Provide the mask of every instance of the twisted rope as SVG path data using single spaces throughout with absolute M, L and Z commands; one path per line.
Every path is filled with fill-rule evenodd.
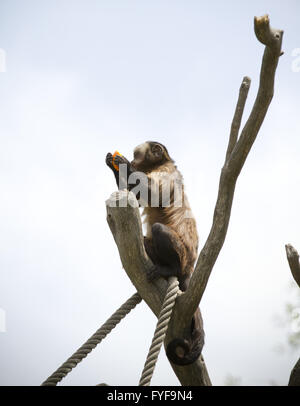
M 149 386 L 163 341 L 165 337 L 167 331 L 168 325 L 172 312 L 179 289 L 179 285 L 177 277 L 170 277 L 169 280 L 169 284 L 166 295 L 164 299 L 153 338 L 139 383 L 139 386 Z
M 96 331 L 96 333 L 89 338 L 68 360 L 61 365 L 48 379 L 42 383 L 42 386 L 56 386 L 69 372 L 99 344 L 124 317 L 142 300 L 141 296 L 137 292 L 131 297 Z

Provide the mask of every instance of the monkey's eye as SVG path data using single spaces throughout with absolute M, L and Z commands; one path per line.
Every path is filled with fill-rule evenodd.
M 138 150 L 136 151 L 134 151 L 134 159 L 138 159 L 141 155 L 140 151 Z

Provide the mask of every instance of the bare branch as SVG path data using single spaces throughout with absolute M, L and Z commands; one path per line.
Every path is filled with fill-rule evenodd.
M 300 358 L 295 365 L 291 373 L 289 381 L 288 386 L 300 386 Z
M 254 18 L 254 28 L 257 39 L 263 44 L 270 48 L 273 52 L 277 53 L 277 57 L 278 56 L 282 55 L 281 47 L 281 43 L 283 32 L 282 30 L 272 29 L 270 26 L 269 18 L 268 14 L 263 16 Z
M 259 18 L 255 17 L 254 22 L 255 32 L 257 37 L 260 42 L 266 45 L 264 53 L 260 75 L 260 81 L 257 96 L 252 110 L 239 139 L 234 149 L 230 159 L 230 170 L 233 171 L 236 177 L 238 176 L 242 168 L 250 150 L 255 140 L 259 130 L 267 112 L 270 103 L 273 97 L 274 89 L 274 79 L 279 57 L 281 54 L 281 48 L 283 32 L 282 30 L 275 30 L 270 28 L 268 15 Z
M 287 258 L 292 275 L 294 279 L 300 288 L 300 270 L 299 255 L 297 251 L 292 245 L 289 244 L 285 245 L 285 246 Z M 298 361 L 291 372 L 290 379 L 288 385 L 289 386 L 300 386 L 300 358 Z
M 264 16 L 260 18 L 255 18 L 255 32 L 259 41 L 266 45 L 262 62 L 259 87 L 256 99 L 250 115 L 244 127 L 240 137 L 237 141 L 236 129 L 229 139 L 227 154 L 227 159 L 220 175 L 219 190 L 213 218 L 213 223 L 209 235 L 203 248 L 200 253 L 195 269 L 186 292 L 178 299 L 180 305 L 175 309 L 180 313 L 176 316 L 180 322 L 177 325 L 178 332 L 182 331 L 188 320 L 190 319 L 197 308 L 201 300 L 213 267 L 225 240 L 229 222 L 236 181 L 251 148 L 255 140 L 261 125 L 264 119 L 273 95 L 275 73 L 281 51 L 281 47 L 283 31 L 270 29 L 268 16 Z M 238 120 L 241 120 L 241 111 L 238 115 Z
M 248 77 L 244 77 L 239 91 L 239 96 L 236 108 L 231 127 L 229 142 L 226 155 L 226 162 L 227 162 L 236 144 L 241 123 L 243 113 L 247 97 L 251 82 L 251 79 Z
M 120 256 L 123 267 L 126 271 L 131 281 L 139 293 L 149 306 L 156 316 L 158 316 L 161 308 L 162 300 L 167 288 L 167 283 L 162 278 L 149 285 L 147 278 L 147 272 L 151 270 L 153 266 L 144 249 L 141 220 L 137 202 L 134 194 L 126 191 L 119 191 L 112 194 L 110 198 L 106 201 L 107 216 L 107 220 L 119 251 Z
M 289 244 L 285 245 L 285 246 L 287 258 L 292 275 L 294 279 L 300 288 L 300 270 L 299 255 L 297 251 L 292 245 Z

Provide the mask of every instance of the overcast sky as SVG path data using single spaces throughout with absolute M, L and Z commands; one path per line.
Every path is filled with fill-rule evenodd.
M 272 27 L 284 29 L 283 50 L 276 76 L 275 95 L 257 140 L 238 180 L 227 239 L 213 271 L 201 303 L 206 333 L 206 344 L 203 352 L 213 384 L 222 385 L 229 374 L 240 378 L 243 385 L 287 384 L 290 372 L 300 354 L 286 350 L 279 354 L 275 349 L 286 342 L 286 332 L 276 325 L 274 318 L 291 299 L 291 277 L 285 256 L 284 244 L 290 243 L 300 250 L 299 180 L 300 118 L 300 75 L 294 50 L 300 48 L 299 1 L 254 0 L 250 2 L 178 0 L 131 1 L 127 0 L 0 0 L 0 48 L 6 71 L 0 74 L 0 307 L 0 385 L 38 385 L 75 351 L 135 290 L 122 267 L 115 244 L 106 221 L 105 201 L 116 188 L 113 175 L 104 162 L 106 153 L 117 149 L 130 159 L 135 146 L 149 139 L 165 144 L 185 179 L 187 193 L 197 221 L 201 248 L 209 232 L 228 135 L 241 81 L 246 74 L 252 79 L 244 121 L 252 106 L 257 90 L 263 47 L 256 39 L 253 29 L 253 16 L 269 13 Z M 110 385 L 134 385 L 138 383 L 155 327 L 156 320 L 146 305 L 140 304 L 87 359 L 63 380 L 64 385 L 94 385 L 104 381 Z M 180 385 L 162 350 L 152 381 L 152 385 Z

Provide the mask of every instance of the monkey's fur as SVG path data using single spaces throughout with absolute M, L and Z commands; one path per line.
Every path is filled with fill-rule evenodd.
M 151 280 L 160 276 L 165 277 L 174 276 L 178 277 L 180 289 L 185 292 L 194 268 L 194 264 L 197 257 L 198 237 L 195 220 L 193 216 L 186 196 L 184 192 L 182 175 L 177 169 L 165 146 L 157 142 L 149 141 L 134 148 L 134 160 L 130 163 L 125 157 L 118 155 L 114 159 L 110 152 L 106 157 L 106 164 L 113 170 L 119 189 L 121 180 L 120 173 L 113 164 L 118 165 L 125 164 L 127 171 L 124 186 L 135 193 L 134 186 L 130 182 L 129 176 L 135 172 L 142 172 L 147 175 L 146 182 L 140 181 L 140 186 L 145 188 L 148 197 L 146 202 L 141 201 L 141 194 L 139 200 L 140 205 L 145 205 L 144 212 L 147 231 L 144 241 L 146 251 L 156 268 L 147 276 Z M 185 339 L 177 338 L 168 343 L 166 352 L 169 359 L 177 365 L 187 365 L 192 363 L 200 356 L 204 343 L 203 323 L 199 307 L 193 316 L 189 329 L 185 333 Z M 169 204 L 165 207 L 163 196 L 163 187 L 170 184 Z M 155 194 L 158 199 L 157 207 L 151 207 L 151 199 Z

